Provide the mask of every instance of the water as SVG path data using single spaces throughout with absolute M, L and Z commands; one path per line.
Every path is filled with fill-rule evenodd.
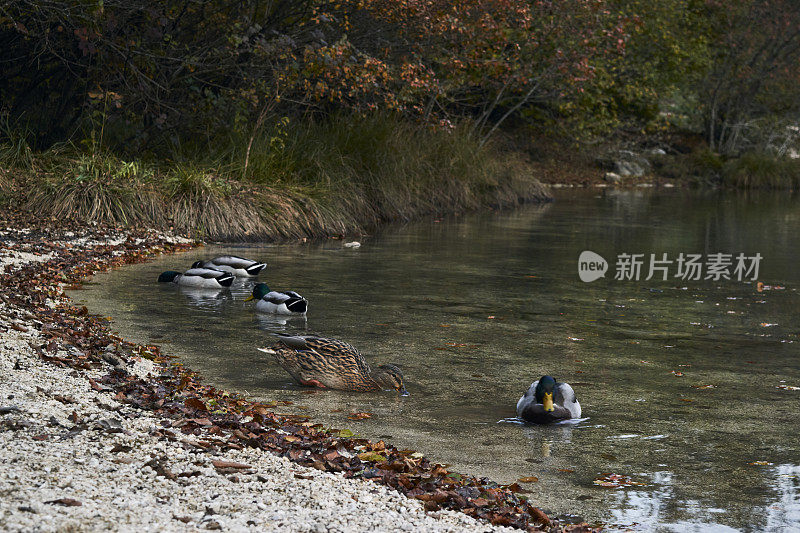
M 208 247 L 103 274 L 72 296 L 98 314 L 114 317 L 114 327 L 129 339 L 160 344 L 215 385 L 263 400 L 291 400 L 284 412 L 303 413 L 328 424 L 418 450 L 458 470 L 504 482 L 535 475 L 539 481 L 525 485 L 533 501 L 552 514 L 568 513 L 613 526 L 668 531 L 780 531 L 800 528 L 800 450 L 797 415 L 800 392 L 777 387 L 800 386 L 797 319 L 800 246 L 800 206 L 788 197 L 607 191 L 569 194 L 546 206 L 415 223 L 364 239 L 361 249 L 343 249 L 339 240 L 301 245 Z M 269 331 L 308 331 L 345 339 L 361 349 L 372 363 L 399 363 L 407 377 L 408 398 L 392 393 L 311 392 L 293 384 L 284 370 L 254 347 L 270 344 Z M 294 289 L 310 301 L 308 321 L 257 316 L 245 300 L 252 282 L 239 282 L 229 291 L 208 294 L 155 283 L 158 272 L 188 267 L 194 260 L 230 252 L 265 260 L 270 265 L 261 278 L 276 289 Z M 736 281 L 614 281 L 614 261 L 622 252 L 651 254 L 759 252 L 763 257 L 759 280 L 786 288 L 757 292 L 755 284 Z M 514 405 L 529 383 L 546 372 L 573 384 L 587 417 L 577 423 L 532 428 L 498 421 L 514 416 Z M 577 278 L 577 257 L 583 249 L 597 252 L 612 263 L 606 277 L 588 285 Z M 623 474 L 639 484 L 620 488 L 599 487 L 593 481 L 609 473 Z M 372 412 L 372 418 L 355 422 L 346 418 L 351 412 Z

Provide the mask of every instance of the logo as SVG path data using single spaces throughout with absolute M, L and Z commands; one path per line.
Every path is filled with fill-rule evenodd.
M 608 269 L 608 263 L 603 257 L 596 253 L 588 250 L 581 253 L 578 260 L 578 271 L 580 279 L 584 282 L 592 282 L 604 276 Z

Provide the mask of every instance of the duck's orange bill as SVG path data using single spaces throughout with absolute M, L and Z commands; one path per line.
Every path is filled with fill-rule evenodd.
M 546 412 L 550 412 L 554 411 L 553 394 L 546 392 L 543 398 L 543 407 Z
M 244 299 L 246 300 L 243 301 L 249 301 L 254 299 L 254 297 L 255 296 L 251 295 Z

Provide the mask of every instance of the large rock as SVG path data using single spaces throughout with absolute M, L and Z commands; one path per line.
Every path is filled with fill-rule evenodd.
M 650 171 L 651 165 L 647 159 L 641 155 L 627 150 L 621 150 L 615 154 L 614 160 L 616 173 L 623 177 L 628 176 L 640 177 Z
M 623 177 L 627 177 L 631 176 L 636 177 L 642 176 L 650 171 L 652 167 L 649 161 L 642 155 L 629 150 L 617 150 L 609 153 L 597 160 L 598 164 L 603 168 L 610 171 L 619 176 Z

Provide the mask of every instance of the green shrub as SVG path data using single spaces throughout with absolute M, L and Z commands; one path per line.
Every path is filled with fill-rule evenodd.
M 800 184 L 800 160 L 781 158 L 771 153 L 763 152 L 747 152 L 737 158 L 727 161 L 722 169 L 723 183 L 732 187 L 748 189 L 764 188 L 773 189 L 797 189 Z

